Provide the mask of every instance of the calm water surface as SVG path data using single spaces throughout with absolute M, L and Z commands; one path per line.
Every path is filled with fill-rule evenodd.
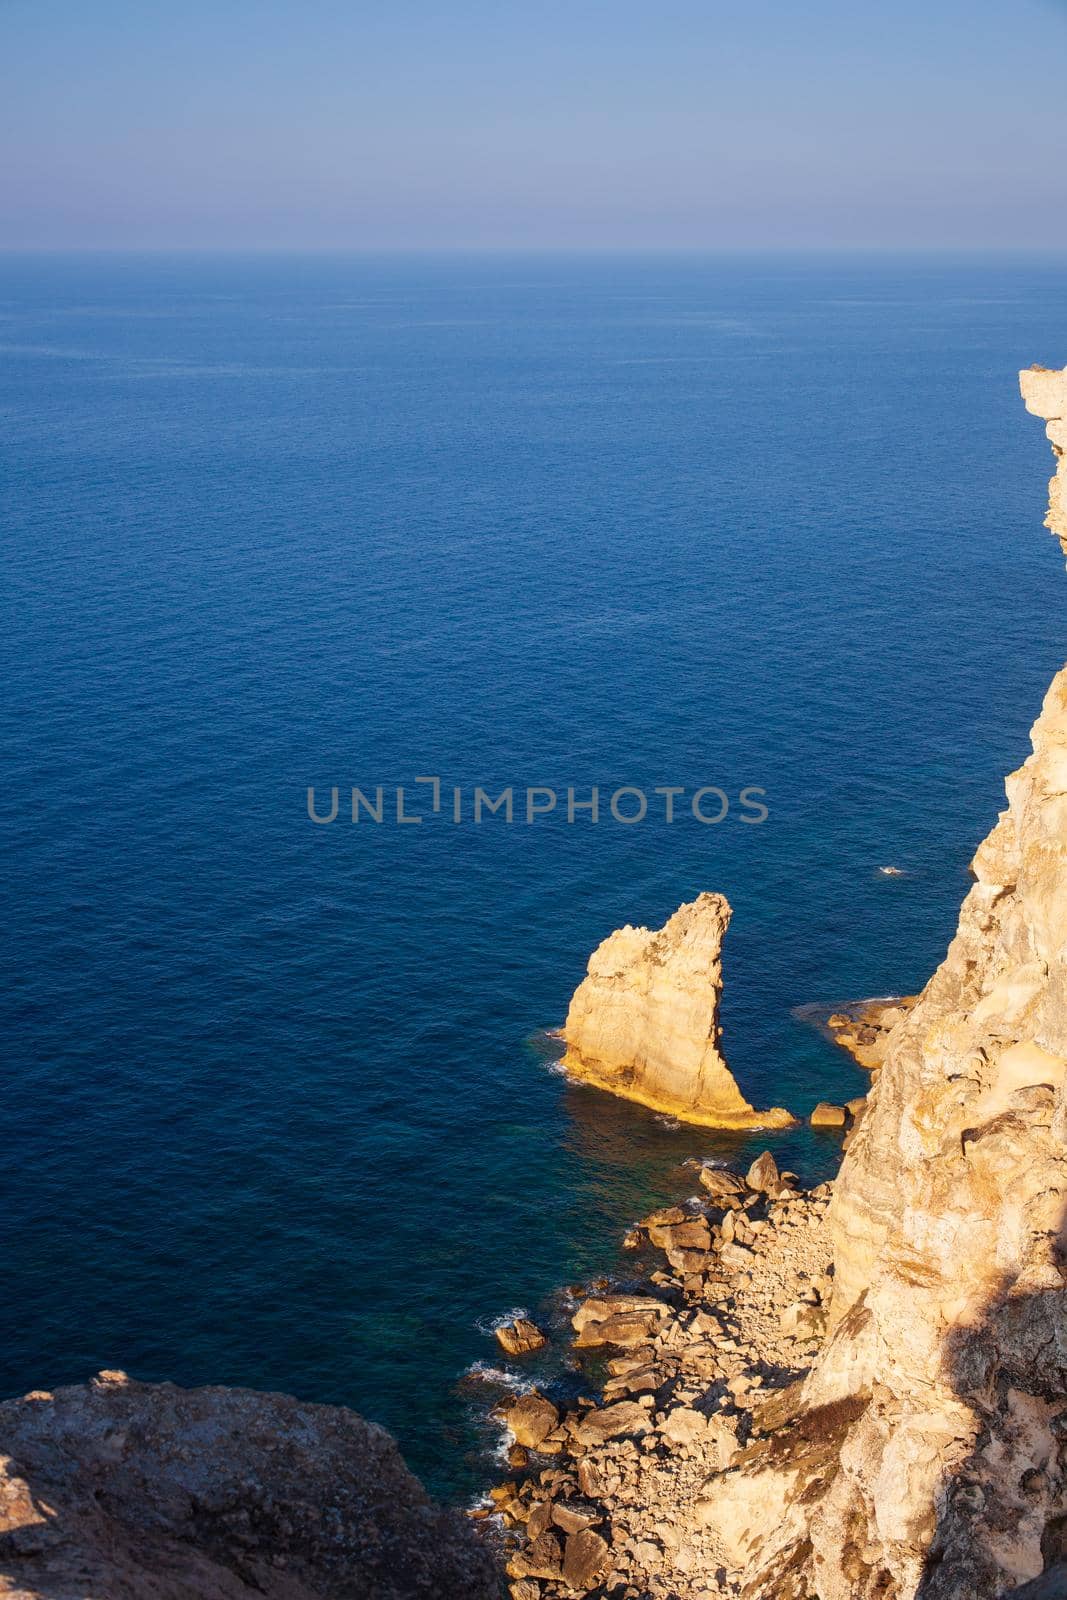
M 747 1159 L 764 1144 L 681 1128 L 558 1078 L 537 1033 L 560 1022 L 591 947 L 623 921 L 660 923 L 685 897 L 718 888 L 734 903 L 724 1008 L 727 1054 L 752 1098 L 796 1109 L 862 1091 L 865 1079 L 792 1008 L 918 986 L 944 953 L 974 846 L 991 824 L 1065 642 L 1063 561 L 1042 527 L 1049 446 L 1015 394 L 1019 365 L 1064 360 L 1065 277 L 1058 262 L 628 259 L 8 259 L 0 264 L 1 511 L 6 549 L 2 967 L 4 1296 L 0 1297 L 0 1393 L 80 1379 L 105 1364 L 148 1378 L 252 1384 L 352 1405 L 395 1429 L 412 1463 L 444 1492 L 468 1496 L 486 1472 L 477 1387 L 457 1380 L 496 1349 L 484 1328 L 509 1307 L 539 1308 L 557 1284 L 612 1266 L 626 1220 L 693 1187 L 686 1156 Z M 305 789 L 403 784 L 424 811 L 432 773 L 447 786 L 679 786 L 766 789 L 766 823 L 663 821 L 661 802 L 636 826 L 551 814 L 532 823 L 310 824 Z M 837 1144 L 802 1130 L 771 1142 L 808 1180 L 833 1170 Z

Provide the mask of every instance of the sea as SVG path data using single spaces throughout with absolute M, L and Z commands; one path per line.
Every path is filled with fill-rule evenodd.
M 836 1170 L 840 1137 L 806 1128 L 741 1136 L 683 1125 L 562 1077 L 555 1035 L 595 945 L 625 922 L 654 927 L 703 889 L 726 893 L 735 913 L 724 951 L 723 1047 L 748 1098 L 795 1111 L 862 1093 L 868 1079 L 814 1024 L 839 1002 L 916 990 L 946 952 L 974 848 L 993 823 L 1066 640 L 1063 556 L 1043 527 L 1050 447 L 1018 397 L 1017 369 L 1067 361 L 1067 262 L 1050 257 L 499 255 L 474 256 L 9 256 L 0 258 L 0 524 L 3 538 L 2 1049 L 0 1396 L 82 1380 L 105 1366 L 148 1380 L 251 1385 L 352 1407 L 386 1425 L 435 1492 L 466 1504 L 486 1486 L 500 1439 L 486 1408 L 532 1373 L 497 1350 L 493 1324 L 517 1308 L 562 1327 L 567 1284 L 626 1275 L 622 1232 L 649 1208 L 693 1193 L 696 1160 L 747 1163 L 765 1146 L 809 1184 Z

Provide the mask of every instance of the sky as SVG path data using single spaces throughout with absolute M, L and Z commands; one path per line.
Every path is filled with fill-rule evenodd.
M 0 249 L 758 249 L 1067 248 L 1067 0 L 692 0 L 93 0 L 0 0 Z

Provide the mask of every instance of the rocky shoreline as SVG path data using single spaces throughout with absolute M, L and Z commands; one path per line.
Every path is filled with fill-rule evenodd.
M 834 1182 L 807 1189 L 766 1150 L 743 1174 L 692 1158 L 699 1193 L 647 1216 L 628 1230 L 622 1244 L 641 1259 L 636 1273 L 569 1289 L 570 1325 L 553 1339 L 525 1315 L 495 1328 L 500 1347 L 512 1360 L 538 1354 L 538 1382 L 493 1407 L 492 1415 L 506 1430 L 509 1477 L 491 1487 L 487 1503 L 470 1514 L 502 1555 L 512 1600 L 723 1600 L 740 1595 L 748 1558 L 745 1517 L 734 1528 L 713 1504 L 716 1475 L 757 1458 L 787 1417 L 827 1335 L 833 1288 L 833 1242 L 827 1220 Z M 913 1011 L 917 995 L 865 999 L 829 1008 L 802 1008 L 805 1015 L 877 1082 L 894 1029 Z M 842 1132 L 846 1151 L 867 1110 L 865 1095 L 838 1106 L 822 1101 L 809 1116 L 813 1126 Z
M 559 1407 L 551 1394 L 528 1394 L 505 1410 L 524 1474 L 495 1489 L 513 1600 L 813 1600 L 1047 1600 L 1067 1593 L 1067 667 L 1055 675 L 1031 734 L 1032 752 L 1006 782 L 1007 806 L 971 861 L 972 884 L 946 956 L 913 1005 L 877 1001 L 824 1018 L 829 1034 L 872 1072 L 872 1094 L 857 1114 L 837 1179 L 806 1195 L 765 1156 L 743 1178 L 702 1169 L 704 1197 L 645 1219 L 632 1243 L 648 1238 L 667 1258 L 633 1294 L 585 1296 L 576 1306 L 572 1355 L 610 1351 L 598 1391 Z M 1067 372 L 1035 368 L 1020 375 L 1026 408 L 1045 419 L 1056 462 L 1047 523 L 1067 551 Z
M 560 1374 L 578 1360 L 589 1392 L 567 1402 L 548 1383 L 497 1408 L 509 1432 L 511 1477 L 491 1490 L 492 1521 L 501 1540 L 513 1600 L 561 1600 L 593 1595 L 623 1600 L 710 1600 L 737 1594 L 740 1566 L 727 1534 L 709 1523 L 704 1504 L 709 1477 L 734 1463 L 779 1425 L 788 1394 L 808 1372 L 825 1336 L 833 1279 L 830 1238 L 825 1221 L 832 1185 L 807 1191 L 766 1152 L 741 1176 L 711 1165 L 699 1167 L 700 1194 L 642 1219 L 624 1241 L 634 1250 L 649 1247 L 661 1261 L 624 1291 L 593 1288 L 577 1298 L 570 1349 L 560 1353 Z
M 891 1032 L 915 1006 L 919 995 L 907 995 L 864 1000 L 847 1005 L 831 1013 L 826 1019 L 825 1026 L 831 1039 L 874 1077 L 883 1066 Z

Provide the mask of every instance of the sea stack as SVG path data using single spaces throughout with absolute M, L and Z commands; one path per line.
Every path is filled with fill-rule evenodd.
M 573 995 L 564 1030 L 567 1049 L 563 1064 L 573 1075 L 622 1096 L 687 1121 L 725 1128 L 785 1127 L 795 1120 L 781 1108 L 760 1112 L 746 1100 L 720 1052 L 719 1007 L 722 983 L 721 946 L 732 912 L 723 895 L 702 892 L 693 902 L 682 905 L 659 931 L 627 925 L 608 936 L 590 957 L 587 975 Z

